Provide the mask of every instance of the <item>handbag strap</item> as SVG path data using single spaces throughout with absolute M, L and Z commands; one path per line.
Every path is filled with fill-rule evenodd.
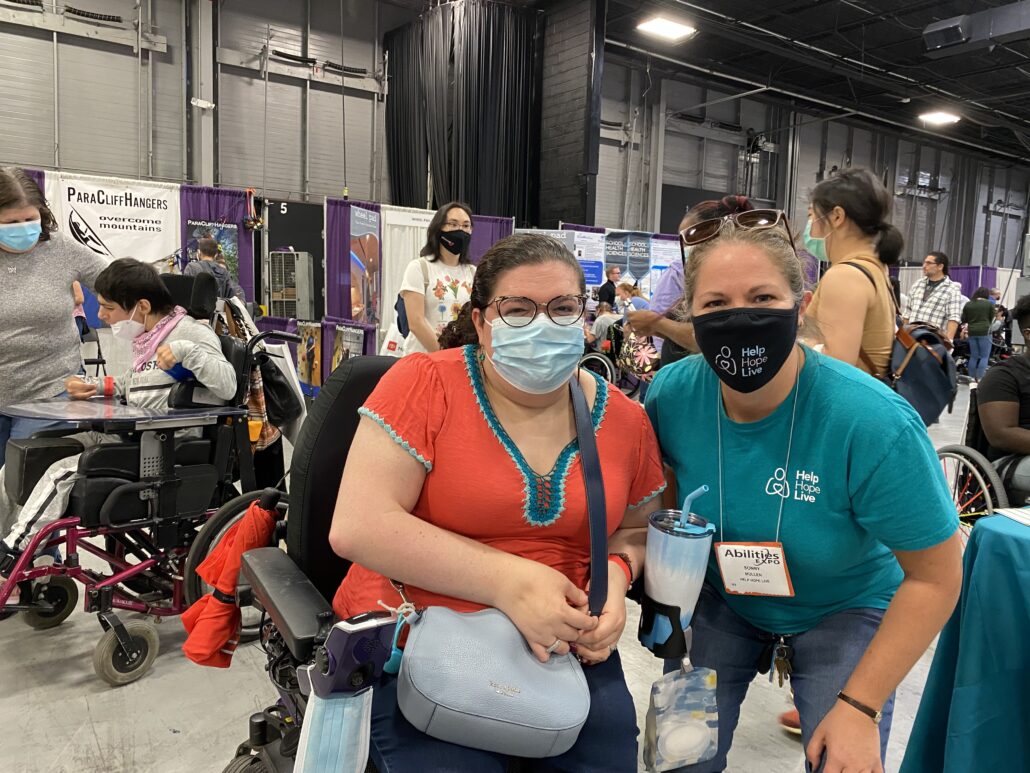
M 579 380 L 577 372 L 570 381 L 570 388 L 585 487 L 590 533 L 591 576 L 588 604 L 591 616 L 600 616 L 607 600 L 608 582 L 608 550 L 606 505 L 603 481 L 593 426 L 586 398 Z

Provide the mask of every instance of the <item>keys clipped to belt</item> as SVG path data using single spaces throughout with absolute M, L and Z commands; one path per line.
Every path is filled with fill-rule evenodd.
M 791 659 L 794 653 L 793 647 L 787 644 L 781 639 L 775 643 L 773 650 L 773 665 L 778 682 L 779 687 L 783 687 L 785 679 L 789 681 L 792 671 Z M 774 675 L 770 672 L 770 681 L 771 683 Z

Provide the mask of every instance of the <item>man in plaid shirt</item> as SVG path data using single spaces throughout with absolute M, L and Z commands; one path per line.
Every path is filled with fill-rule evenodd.
M 931 324 L 943 329 L 951 340 L 955 338 L 961 321 L 962 305 L 961 285 L 948 278 L 949 259 L 943 252 L 931 252 L 923 263 L 924 278 L 916 282 L 909 291 L 907 307 L 903 316 L 904 322 L 922 322 Z

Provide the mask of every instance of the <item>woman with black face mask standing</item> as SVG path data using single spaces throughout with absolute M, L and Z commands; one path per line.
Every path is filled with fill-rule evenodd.
M 758 671 L 773 668 L 793 687 L 810 768 L 827 772 L 883 770 L 895 689 L 948 619 L 960 591 L 961 569 L 956 512 L 920 417 L 888 388 L 843 363 L 796 343 L 810 298 L 784 213 L 757 210 L 693 224 L 680 236 L 693 248 L 685 275 L 685 297 L 702 357 L 688 358 L 658 372 L 645 405 L 680 494 L 707 484 L 712 490 L 693 503 L 693 512 L 715 524 L 715 540 L 703 589 L 692 622 L 692 663 L 716 670 L 720 745 L 714 759 L 682 769 L 691 773 L 723 771 L 746 690 Z
M 439 209 L 427 229 L 427 241 L 418 259 L 411 262 L 406 268 L 400 291 L 403 301 L 410 331 L 404 342 L 404 355 L 416 352 L 431 352 L 439 350 L 438 337 L 446 325 L 456 319 L 464 304 L 469 300 L 476 267 L 471 264 L 469 250 L 473 225 L 471 209 L 467 205 L 452 201 Z

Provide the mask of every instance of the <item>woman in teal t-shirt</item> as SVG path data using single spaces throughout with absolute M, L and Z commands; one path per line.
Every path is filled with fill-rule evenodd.
M 645 404 L 680 493 L 707 484 L 712 489 L 691 508 L 717 526 L 706 582 L 693 618 L 692 663 L 718 671 L 719 749 L 715 759 L 682 769 L 694 773 L 723 770 L 746 689 L 759 669 L 767 670 L 774 658 L 787 661 L 809 762 L 825 771 L 883 771 L 895 689 L 945 623 L 956 604 L 962 577 L 957 517 L 933 449 L 919 417 L 904 400 L 858 369 L 797 344 L 797 333 L 811 295 L 805 291 L 803 271 L 782 212 L 756 211 L 697 224 L 683 234 L 693 248 L 685 275 L 685 295 L 703 357 L 690 358 L 658 371 Z

